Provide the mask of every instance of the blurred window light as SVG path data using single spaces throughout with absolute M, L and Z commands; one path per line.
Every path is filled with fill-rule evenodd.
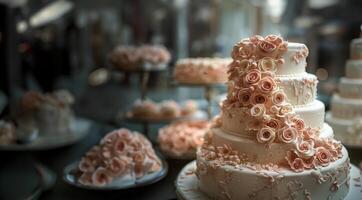
M 328 78 L 328 71 L 324 68 L 319 68 L 316 70 L 316 74 L 319 80 L 327 80 Z
M 267 0 L 267 5 L 268 9 L 266 9 L 269 14 L 272 18 L 274 20 L 279 21 L 280 18 L 285 10 L 286 6 L 286 0 Z
M 308 3 L 311 8 L 316 9 L 320 9 L 331 6 L 338 3 L 340 1 L 338 0 L 309 0 Z

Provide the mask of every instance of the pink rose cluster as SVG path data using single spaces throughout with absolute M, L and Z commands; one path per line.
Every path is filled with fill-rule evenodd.
M 84 155 L 79 163 L 78 168 L 80 175 L 78 179 L 80 183 L 85 185 L 102 186 L 109 184 L 114 180 L 126 177 L 130 177 L 134 180 L 150 173 L 161 170 L 162 165 L 160 160 L 155 153 L 150 142 L 141 134 L 136 132 L 132 132 L 127 129 L 121 128 L 121 129 L 110 132 L 101 140 L 100 144 L 95 146 Z
M 144 63 L 159 64 L 167 64 L 171 60 L 171 56 L 168 50 L 164 46 L 156 45 L 144 45 L 139 47 L 129 46 L 119 46 L 114 49 L 110 54 L 109 58 L 114 67 L 122 69 L 136 69 L 140 65 Z
M 170 155 L 178 157 L 183 156 L 189 156 L 190 154 L 194 155 L 198 147 L 202 146 L 204 138 L 209 126 L 209 122 L 202 120 L 196 120 L 191 121 L 187 120 L 188 121 L 181 121 L 175 122 L 159 130 L 158 141 L 160 145 L 161 150 Z
M 42 104 L 46 104 L 61 108 L 67 107 L 68 106 L 74 103 L 74 97 L 66 90 L 58 90 L 51 93 L 42 94 L 36 91 L 29 91 L 27 92 L 21 97 L 20 102 L 20 106 L 21 110 L 25 112 L 29 112 L 37 110 Z
M 305 126 L 304 121 L 295 115 L 290 104 L 286 102 L 286 96 L 283 90 L 278 86 L 278 82 L 275 76 L 278 66 L 284 62 L 282 56 L 287 50 L 287 42 L 283 40 L 280 36 L 270 35 L 264 38 L 260 36 L 254 36 L 248 39 L 244 39 L 235 45 L 231 54 L 233 61 L 229 66 L 229 94 L 223 104 L 223 107 L 240 109 L 247 113 L 249 117 L 245 119 L 248 123 L 249 131 L 255 133 L 257 142 L 265 144 L 268 148 L 274 142 L 292 144 L 295 148 L 288 153 L 287 160 L 290 167 L 296 171 L 314 166 L 325 166 L 341 155 L 341 144 L 317 138 L 319 131 Z M 311 164 L 309 162 L 311 158 L 318 161 Z

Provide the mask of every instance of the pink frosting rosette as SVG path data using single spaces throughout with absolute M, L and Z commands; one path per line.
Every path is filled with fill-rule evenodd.
M 270 77 L 266 77 L 262 78 L 258 84 L 258 87 L 259 91 L 260 91 L 265 94 L 265 93 L 269 93 L 273 91 L 276 87 L 276 84 L 274 80 Z
M 260 118 L 264 116 L 265 114 L 266 109 L 265 108 L 264 104 L 257 104 L 253 106 L 250 111 L 251 116 Z
M 244 106 L 250 105 L 251 101 L 250 101 L 252 94 L 251 89 L 247 88 L 245 88 L 241 89 L 238 93 L 238 98 L 240 103 Z
M 253 69 L 251 70 L 245 75 L 244 82 L 245 85 L 254 85 L 258 84 L 258 83 L 261 78 L 261 74 L 260 70 L 256 69 Z
M 286 98 L 286 97 L 285 93 L 279 90 L 280 91 L 275 91 L 272 95 L 272 103 L 275 105 L 281 105 L 285 102 Z
M 130 177 L 134 179 L 140 178 L 144 175 L 158 171 L 161 169 L 161 162 L 155 153 L 150 142 L 142 135 L 140 133 L 134 132 L 133 133 L 126 129 L 119 129 L 105 135 L 100 142 L 100 144 L 95 146 L 89 151 L 85 155 L 78 164 L 78 169 L 80 173 L 79 179 L 79 183 L 89 185 L 100 186 L 104 186 L 111 183 L 112 181 Z
M 331 154 L 326 148 L 322 147 L 317 147 L 316 150 L 315 155 L 316 159 L 321 166 L 328 166 L 331 160 L 332 155 Z
M 271 144 L 274 140 L 275 138 L 275 134 L 274 130 L 268 127 L 267 127 L 260 129 L 260 130 L 257 134 L 257 138 L 258 142 L 263 143 Z
M 278 133 L 278 138 L 281 142 L 286 143 L 290 143 L 295 142 L 295 141 L 297 137 L 298 132 L 295 128 L 291 127 L 289 127 L 281 129 Z
M 269 57 L 264 57 L 266 58 L 262 58 L 259 62 L 258 66 L 260 70 L 267 72 L 276 72 L 277 68 L 277 64 L 275 63 L 274 59 L 273 59 Z
M 267 102 L 267 96 L 263 94 L 258 92 L 254 92 L 251 97 L 251 102 L 253 105 L 258 104 L 263 104 Z

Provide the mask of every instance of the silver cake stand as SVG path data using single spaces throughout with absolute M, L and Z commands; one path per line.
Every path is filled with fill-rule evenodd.
M 177 178 L 175 183 L 176 189 L 177 198 L 180 200 L 212 200 L 204 194 L 199 190 L 198 184 L 198 180 L 195 174 L 196 166 L 196 161 L 192 161 L 192 162 L 188 164 L 182 169 Z M 357 167 L 351 164 L 351 172 L 350 189 L 348 194 L 344 200 L 358 200 L 362 199 L 362 188 L 357 186 L 362 183 L 356 181 L 355 178 L 360 177 L 362 180 L 362 175 Z

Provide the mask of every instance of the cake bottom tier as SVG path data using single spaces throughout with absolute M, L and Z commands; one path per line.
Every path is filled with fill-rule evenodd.
M 355 121 L 351 119 L 342 119 L 333 117 L 331 112 L 326 113 L 326 120 L 328 123 L 333 128 L 335 136 L 336 139 L 342 141 L 342 143 L 349 145 L 362 145 L 362 130 L 360 131 L 348 131 L 354 126 Z
M 345 148 L 342 149 L 343 157 L 327 166 L 313 170 L 307 170 L 298 173 L 286 169 L 270 170 L 254 170 L 249 167 L 241 166 L 222 165 L 214 161 L 209 161 L 202 157 L 199 150 L 197 157 L 197 168 L 196 173 L 199 179 L 199 187 L 202 192 L 212 199 L 226 199 L 230 200 L 251 199 L 316 199 L 320 200 L 335 199 L 343 199 L 348 194 L 350 174 L 350 168 L 348 154 Z

